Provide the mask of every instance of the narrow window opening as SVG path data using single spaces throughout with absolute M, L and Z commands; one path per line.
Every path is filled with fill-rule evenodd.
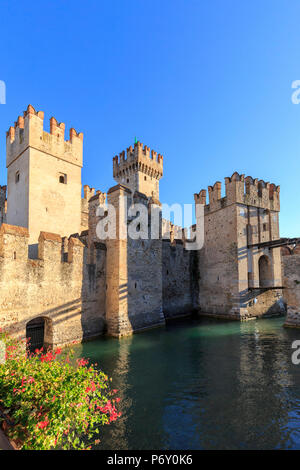
M 15 175 L 15 182 L 18 183 L 20 179 L 20 174 L 18 170 Z

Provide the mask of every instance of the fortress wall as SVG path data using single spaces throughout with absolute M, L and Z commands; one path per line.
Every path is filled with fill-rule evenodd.
M 113 158 L 113 175 L 115 180 L 120 184 L 122 184 L 130 188 L 132 192 L 137 191 L 144 194 L 148 197 L 153 197 L 158 200 L 159 198 L 159 181 L 163 175 L 163 156 L 148 147 L 140 142 L 136 142 L 133 147 L 131 146 L 127 148 L 126 155 L 124 150 Z
M 170 240 L 163 240 L 162 245 L 162 268 L 163 290 L 163 311 L 166 318 L 170 318 L 192 312 L 194 308 L 192 288 L 193 284 L 192 257 L 194 256 L 194 252 L 186 250 L 182 241 L 176 241 L 170 244 Z
M 54 346 L 67 344 L 101 333 L 103 329 L 104 318 L 99 315 L 99 321 L 96 321 L 95 314 L 91 307 L 96 290 L 95 285 L 89 281 L 87 269 L 83 269 L 85 259 L 87 255 L 86 250 L 79 239 L 71 237 L 68 242 L 67 261 L 62 261 L 62 241 L 60 236 L 52 233 L 41 232 L 39 239 L 38 251 L 39 257 L 35 260 L 28 259 L 28 242 L 29 234 L 26 228 L 3 224 L 0 229 L 0 289 L 1 293 L 0 302 L 0 327 L 8 331 L 15 337 L 22 338 L 26 337 L 26 324 L 31 320 L 37 317 L 45 317 L 47 324 L 47 343 Z
M 285 288 L 283 291 L 283 296 L 287 306 L 287 314 L 285 324 L 285 326 L 300 327 L 300 248 L 299 246 L 292 250 L 287 247 L 282 247 L 281 251 L 282 257 L 282 261 L 283 281 Z

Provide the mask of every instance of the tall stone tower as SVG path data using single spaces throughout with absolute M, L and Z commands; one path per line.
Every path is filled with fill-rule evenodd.
M 221 182 L 217 182 L 212 186 L 208 186 L 210 204 L 206 204 L 206 190 L 201 190 L 199 194 L 195 194 L 195 204 L 204 204 L 204 245 L 199 254 L 199 302 L 200 310 L 204 313 L 227 316 L 238 319 L 245 319 L 262 315 L 268 313 L 280 313 L 282 309 L 282 290 L 276 288 L 282 285 L 280 248 L 268 248 L 268 242 L 279 239 L 279 213 L 280 209 L 279 186 L 239 174 L 235 172 L 230 178 L 225 178 L 226 193 L 225 197 L 221 197 Z
M 70 128 L 70 140 L 66 141 L 64 137 L 65 129 L 65 123 L 58 123 L 53 116 L 50 120 L 50 133 L 45 132 L 43 128 L 44 112 L 36 111 L 30 104 L 22 116 L 19 116 L 14 126 L 9 129 L 6 139 L 7 193 L 7 223 L 28 228 L 30 236 L 29 244 L 37 243 L 40 231 L 53 232 L 63 236 L 67 236 L 80 231 L 81 221 L 81 178 L 83 139 L 83 135 Z
M 159 200 L 159 181 L 163 175 L 163 156 L 152 150 L 148 147 L 139 142 L 134 144 L 134 148 L 131 147 L 127 148 L 126 157 L 125 156 L 125 150 L 113 158 L 113 175 L 117 183 L 127 186 L 133 193 L 137 191 L 155 199 Z

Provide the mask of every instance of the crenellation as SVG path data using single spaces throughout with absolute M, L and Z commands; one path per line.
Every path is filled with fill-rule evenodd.
M 64 140 L 65 129 L 65 125 L 63 122 L 59 123 L 58 122 L 55 117 L 51 117 L 50 120 L 50 133 L 51 135 L 55 135 L 58 139 L 60 139 Z
M 90 198 L 94 196 L 95 192 L 95 188 L 93 188 L 88 185 L 84 185 L 83 189 L 84 191 L 84 199 L 88 201 Z
M 7 207 L 5 221 L 11 225 L 28 227 L 31 245 L 37 244 L 40 231 L 51 232 L 58 232 L 62 237 L 85 228 L 87 218 L 84 213 L 84 204 L 81 200 L 81 176 L 83 145 L 83 134 L 76 132 L 74 128 L 70 128 L 70 140 L 65 140 L 65 124 L 52 116 L 50 120 L 50 132 L 44 131 L 44 112 L 35 110 L 30 104 L 22 116 L 19 116 L 15 124 L 7 133 L 6 148 L 7 184 Z

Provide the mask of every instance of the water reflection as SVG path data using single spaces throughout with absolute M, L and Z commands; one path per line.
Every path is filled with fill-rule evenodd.
M 120 391 L 122 418 L 116 423 L 105 428 L 99 449 L 249 449 L 300 448 L 300 414 L 299 410 L 300 392 L 300 367 L 291 363 L 291 342 L 299 337 L 299 331 L 282 329 L 283 319 L 269 319 L 239 324 L 235 322 L 225 323 L 204 320 L 184 321 L 118 341 L 106 338 L 79 346 L 76 354 L 87 356 L 99 364 L 113 379 L 113 385 Z

